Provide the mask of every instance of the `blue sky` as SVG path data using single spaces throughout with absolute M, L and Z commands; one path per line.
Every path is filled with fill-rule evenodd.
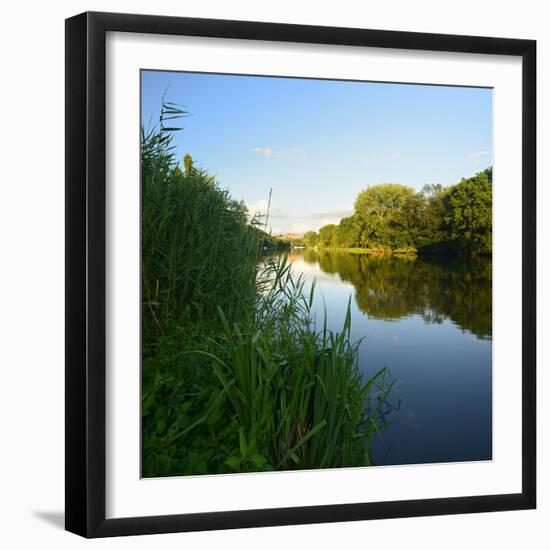
M 189 152 L 196 163 L 215 176 L 222 187 L 229 189 L 234 198 L 244 200 L 251 211 L 265 211 L 270 188 L 273 188 L 270 224 L 273 233 L 315 230 L 327 223 L 337 223 L 342 217 L 350 214 L 357 194 L 368 185 L 391 182 L 404 184 L 419 189 L 426 183 L 453 184 L 492 164 L 492 90 L 488 89 L 323 80 L 203 74 L 197 73 L 142 71 L 142 121 L 145 126 L 157 123 L 163 94 L 167 100 L 180 104 L 191 113 L 182 123 L 184 130 L 176 135 L 175 142 L 178 158 Z

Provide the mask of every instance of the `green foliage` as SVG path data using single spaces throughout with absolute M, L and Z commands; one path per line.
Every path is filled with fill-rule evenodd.
M 475 176 L 450 187 L 445 188 L 439 184 L 427 185 L 418 193 L 409 187 L 393 183 L 369 186 L 356 197 L 354 215 L 342 219 L 338 225 L 330 224 L 320 229 L 317 246 L 323 248 L 362 249 L 378 253 L 405 250 L 409 253 L 417 252 L 463 254 L 469 255 L 492 254 L 492 168 L 488 168 Z
M 417 245 L 418 249 L 428 252 L 456 252 L 457 248 L 455 244 L 451 242 L 445 220 L 447 206 L 445 200 L 450 188 L 445 188 L 439 184 L 430 184 L 424 186 L 420 194 L 424 201 L 424 207 L 420 230 Z
M 314 248 L 317 246 L 319 238 L 317 233 L 314 231 L 307 231 L 304 235 L 303 241 L 305 246 L 308 248 Z
M 230 411 L 227 417 L 233 417 L 238 434 L 238 449 L 224 463 L 235 471 L 279 470 L 369 465 L 370 461 L 370 443 L 381 426 L 378 419 L 381 407 L 391 387 L 387 382 L 387 370 L 383 369 L 367 380 L 363 380 L 358 363 L 357 344 L 350 344 L 351 321 L 349 308 L 341 333 L 335 334 L 324 328 L 319 334 L 315 329 L 310 311 L 314 290 L 306 297 L 302 279 L 293 277 L 290 264 L 283 261 L 269 261 L 261 277 L 269 286 L 258 303 L 256 317 L 252 326 L 247 327 L 237 323 L 231 325 L 220 312 L 225 326 L 222 338 L 215 343 L 214 351 L 206 354 L 212 361 L 212 367 L 227 397 Z
M 182 174 L 173 158 L 172 133 L 177 128 L 166 128 L 164 117 L 172 119 L 186 114 L 173 104 L 164 105 L 159 130 L 142 131 L 142 475 L 146 477 L 346 466 L 370 465 L 370 441 L 383 426 L 379 411 L 390 387 L 385 369 L 368 379 L 360 373 L 357 362 L 357 345 L 351 343 L 349 310 L 342 332 L 316 331 L 310 312 L 314 291 L 306 295 L 302 280 L 293 278 L 289 264 L 258 261 L 269 237 L 255 224 L 248 224 L 246 208 L 221 189 L 206 172 L 193 168 Z
M 336 236 L 336 246 L 340 247 L 351 248 L 359 245 L 359 242 L 357 230 L 358 221 L 357 216 L 350 216 L 342 219 L 337 227 Z
M 319 232 L 319 237 L 318 241 L 320 246 L 325 247 L 337 246 L 337 226 L 334 224 L 329 224 L 322 227 Z
M 260 229 L 259 225 L 253 222 L 253 225 L 251 226 L 251 230 L 256 233 L 261 243 L 262 254 L 265 254 L 276 251 L 286 251 L 290 249 L 291 245 L 290 241 L 281 237 L 277 237 L 270 234 L 261 229 Z
M 487 172 L 482 172 L 471 178 L 464 179 L 450 190 L 446 198 L 447 213 L 445 219 L 448 225 L 451 238 L 459 244 L 460 248 L 471 254 L 486 254 L 491 252 L 492 248 L 492 186 Z
M 227 426 L 222 425 L 223 401 L 216 392 L 209 366 L 203 357 L 182 357 L 183 350 L 205 347 L 205 336 L 222 330 L 218 306 L 232 322 L 252 315 L 257 296 L 255 276 L 260 242 L 258 236 L 246 222 L 246 209 L 217 186 L 204 171 L 194 170 L 189 174 L 182 174 L 174 160 L 171 131 L 164 128 L 161 120 L 161 128 L 142 132 L 142 460 L 144 476 L 202 473 L 210 472 L 222 460 L 217 458 L 227 439 Z M 180 111 L 174 106 L 166 112 L 173 117 Z
M 259 245 L 257 237 L 246 224 L 246 214 L 241 204 L 231 199 L 227 192 L 214 185 L 205 185 L 206 177 L 198 171 L 189 176 L 179 173 L 169 165 L 154 165 L 144 160 L 142 167 L 142 254 L 143 333 L 144 342 L 154 341 L 157 337 L 179 331 L 190 331 L 200 326 L 203 320 L 210 322 L 217 314 L 217 306 L 222 306 L 228 316 L 238 318 L 252 309 L 255 298 L 255 264 Z M 221 285 L 220 281 L 231 279 L 238 281 L 239 285 Z M 149 144 L 144 142 L 143 149 L 147 149 Z
M 358 222 L 359 233 L 357 237 L 360 245 L 367 247 L 373 247 L 386 246 L 390 248 L 412 244 L 406 241 L 409 228 L 409 221 L 413 207 L 409 207 L 410 212 L 405 212 L 408 203 L 413 200 L 415 194 L 413 189 L 399 184 L 390 183 L 371 186 L 360 192 L 355 201 L 355 215 Z

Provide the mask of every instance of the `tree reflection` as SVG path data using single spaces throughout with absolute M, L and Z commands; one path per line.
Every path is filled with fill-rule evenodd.
M 351 283 L 355 288 L 355 300 L 359 309 L 373 318 L 391 321 L 415 314 L 420 316 L 428 323 L 439 323 L 448 318 L 464 330 L 470 331 L 482 339 L 490 339 L 492 335 L 492 261 L 485 259 L 451 259 L 443 257 L 422 257 L 375 256 L 307 250 L 304 254 L 304 262 L 317 263 L 324 272 L 338 275 L 343 280 Z

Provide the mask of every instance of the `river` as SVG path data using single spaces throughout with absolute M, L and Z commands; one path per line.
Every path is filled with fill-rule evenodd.
M 289 255 L 295 274 L 302 274 L 308 283 L 316 280 L 317 290 L 313 309 L 317 324 L 321 326 L 326 304 L 328 328 L 339 331 L 343 324 L 348 300 L 351 295 L 352 339 L 356 341 L 363 339 L 360 348 L 360 363 L 363 373 L 372 374 L 386 365 L 395 384 L 385 410 L 385 417 L 391 424 L 373 444 L 373 458 L 376 465 L 387 465 L 488 460 L 492 459 L 492 265 L 490 260 L 470 260 L 442 258 L 384 257 L 335 252 L 320 252 L 294 249 Z

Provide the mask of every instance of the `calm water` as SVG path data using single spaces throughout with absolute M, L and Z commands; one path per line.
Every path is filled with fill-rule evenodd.
M 371 374 L 385 366 L 389 367 L 391 376 L 397 383 L 391 397 L 388 418 L 396 422 L 382 433 L 384 440 L 375 442 L 373 456 L 376 464 L 397 464 L 481 460 L 490 460 L 492 456 L 492 271 L 491 261 L 464 261 L 436 259 L 383 258 L 360 255 L 294 250 L 290 256 L 295 272 L 303 274 L 308 281 L 317 280 L 317 294 L 315 308 L 317 323 L 322 323 L 324 300 L 328 313 L 328 326 L 335 331 L 342 327 L 348 300 L 351 295 L 353 340 L 364 339 L 360 349 L 361 369 Z

